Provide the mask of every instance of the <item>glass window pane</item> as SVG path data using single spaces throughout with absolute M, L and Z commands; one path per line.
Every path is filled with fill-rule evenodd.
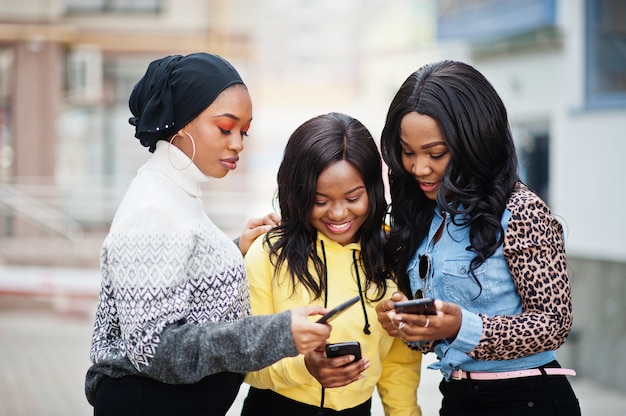
M 111 2 L 113 2 L 117 11 L 135 11 L 156 12 L 160 10 L 161 0 L 116 0 Z
M 68 12 L 100 11 L 103 12 L 126 12 L 130 11 L 155 13 L 161 10 L 162 0 L 67 0 L 67 8 Z
M 626 106 L 626 3 L 622 0 L 587 0 L 587 48 L 586 52 L 587 66 L 587 103 L 589 107 Z
M 103 10 L 105 6 L 106 0 L 67 0 L 66 4 L 68 12 L 79 11 L 98 11 Z

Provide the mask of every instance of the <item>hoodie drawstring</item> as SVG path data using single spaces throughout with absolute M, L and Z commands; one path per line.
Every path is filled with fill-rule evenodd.
M 356 256 L 356 250 L 353 250 L 353 264 L 355 268 L 360 299 L 363 311 L 365 322 L 364 329 L 363 327 L 363 332 L 367 335 L 371 334 L 369 328 L 370 326 L 367 315 L 365 301 L 361 284 L 360 277 L 359 269 Z
M 360 300 L 362 306 L 365 323 L 362 331 L 367 335 L 371 334 L 369 321 L 367 315 L 365 301 L 360 278 L 359 267 L 356 255 L 356 250 L 353 250 L 353 265 L 355 269 Z M 324 244 L 324 240 L 320 240 L 324 267 L 324 307 L 327 308 L 328 292 L 328 279 L 327 262 Z M 324 416 L 325 388 L 321 386 L 321 399 L 319 411 L 318 411 L 316 416 Z
M 324 269 L 324 276 L 322 277 L 324 280 L 324 307 L 327 308 L 328 294 L 328 283 L 326 257 L 325 249 L 323 240 L 320 240 L 322 252 Z M 321 389 L 321 398 L 320 407 L 318 411 L 316 416 L 323 416 L 324 414 L 325 390 L 325 388 L 322 384 Z

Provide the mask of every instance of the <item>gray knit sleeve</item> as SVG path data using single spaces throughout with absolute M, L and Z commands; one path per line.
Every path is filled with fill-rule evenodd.
M 188 323 L 176 323 L 167 326 L 161 334 L 161 339 L 154 356 L 149 365 L 141 369 L 141 371 L 163 382 L 176 384 L 181 383 L 193 383 L 209 375 L 225 371 L 243 373 L 261 369 L 287 356 L 294 356 L 298 354 L 291 332 L 291 319 L 290 310 L 278 314 L 247 317 L 235 322 L 209 322 L 199 325 Z

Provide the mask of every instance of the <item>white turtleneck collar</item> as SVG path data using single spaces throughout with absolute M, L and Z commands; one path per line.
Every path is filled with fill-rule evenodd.
M 201 198 L 202 194 L 200 184 L 210 181 L 210 177 L 204 174 L 194 163 L 190 163 L 189 157 L 177 147 L 164 140 L 161 140 L 156 143 L 156 148 L 152 156 L 140 169 L 157 170 L 169 178 L 192 196 Z M 176 167 L 185 167 L 181 171 Z

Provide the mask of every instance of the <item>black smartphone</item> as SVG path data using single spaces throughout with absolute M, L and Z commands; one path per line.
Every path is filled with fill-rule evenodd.
M 436 315 L 437 313 L 433 299 L 429 298 L 419 298 L 421 299 L 416 299 L 398 302 L 395 303 L 394 308 L 396 313 L 404 313 L 424 315 Z
M 327 323 L 338 316 L 342 312 L 357 302 L 360 298 L 358 295 L 346 301 L 339 305 L 334 308 L 317 320 L 317 323 Z
M 361 353 L 361 349 L 359 341 L 349 341 L 345 342 L 330 344 L 326 344 L 326 354 L 327 358 L 333 358 L 346 355 L 354 355 L 355 357 L 354 361 L 358 361 L 362 358 Z

